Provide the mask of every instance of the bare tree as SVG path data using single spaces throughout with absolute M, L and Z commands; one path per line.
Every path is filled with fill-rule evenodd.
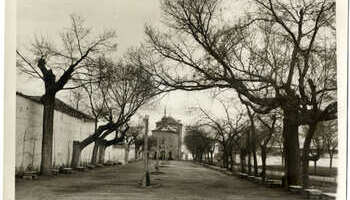
M 323 122 L 325 128 L 324 132 L 322 136 L 323 144 L 324 142 L 325 149 L 329 155 L 330 160 L 329 167 L 331 172 L 332 167 L 332 163 L 334 155 L 336 152 L 338 145 L 338 136 L 337 125 L 337 121 L 333 120 L 335 121 Z
M 50 170 L 52 166 L 53 125 L 55 97 L 59 91 L 71 89 L 78 87 L 70 84 L 72 79 L 76 78 L 78 74 L 84 73 L 85 61 L 93 58 L 102 53 L 115 49 L 115 44 L 113 40 L 115 37 L 115 31 L 106 31 L 99 35 L 93 35 L 90 29 L 85 26 L 82 18 L 71 15 L 71 27 L 60 34 L 61 40 L 61 44 L 55 44 L 51 43 L 45 38 L 36 39 L 30 50 L 30 55 L 25 55 L 19 50 L 17 50 L 17 68 L 22 72 L 34 78 L 42 80 L 45 86 L 45 92 L 41 99 L 42 104 L 44 105 L 43 114 L 43 131 L 41 165 L 40 170 L 41 174 L 50 174 Z
M 308 84 L 310 88 L 310 101 L 308 105 L 309 108 L 307 114 L 306 118 L 304 118 L 302 125 L 308 125 L 308 130 L 306 134 L 303 146 L 302 161 L 303 185 L 306 189 L 309 183 L 308 176 L 308 160 L 308 156 L 310 153 L 310 147 L 312 142 L 314 142 L 314 139 L 320 140 L 320 138 L 315 138 L 316 132 L 318 126 L 326 121 L 332 120 L 337 118 L 336 114 L 337 110 L 336 97 L 334 93 L 329 91 L 326 89 L 317 89 L 319 86 L 316 84 L 321 84 L 321 88 L 327 88 L 331 87 L 336 88 L 336 84 L 334 79 L 329 76 L 334 76 L 335 72 L 335 47 L 333 46 L 328 47 L 326 43 L 325 45 L 320 45 L 317 53 L 319 57 L 316 57 L 314 62 L 322 66 L 318 69 L 322 72 L 316 76 L 316 81 L 308 78 Z M 304 106 L 302 110 L 304 111 L 308 109 Z M 328 104 L 327 108 L 324 106 Z M 320 110 L 324 110 L 321 113 Z M 313 158 L 317 159 L 317 156 Z
M 249 150 L 248 154 L 249 156 L 249 161 L 250 159 L 251 152 L 253 154 L 254 170 L 254 175 L 257 176 L 258 176 L 258 172 L 257 153 L 257 149 L 256 151 L 257 145 L 257 139 L 255 120 L 256 116 L 254 115 L 257 115 L 253 112 L 251 110 L 247 105 L 245 105 L 246 107 L 250 122 L 250 127 L 249 138 L 248 142 Z
M 100 154 L 100 162 L 103 161 L 104 153 L 105 148 L 115 144 L 123 143 L 127 132 L 129 128 L 128 123 L 140 107 L 150 100 L 153 97 L 158 94 L 157 86 L 151 81 L 149 74 L 145 73 L 138 67 L 125 63 L 120 62 L 116 64 L 111 64 L 114 62 L 101 62 L 104 63 L 108 63 L 108 69 L 106 72 L 110 76 L 104 76 L 103 80 L 99 83 L 99 87 L 104 95 L 102 98 L 106 99 L 103 101 L 104 109 L 108 111 L 104 116 L 103 126 L 101 125 L 89 136 L 80 142 L 76 142 L 73 149 L 72 167 L 78 167 L 81 152 L 85 147 L 94 142 L 97 142 Z M 107 136 L 115 132 L 115 138 L 111 140 L 106 140 Z
M 142 132 L 143 127 L 139 126 L 131 126 L 125 136 L 125 163 L 128 163 L 130 147 L 131 145 L 135 145 L 137 138 L 142 134 L 141 130 Z
M 272 147 L 275 141 L 274 138 L 274 133 L 276 136 L 277 128 L 277 117 L 276 113 L 275 113 L 265 116 L 261 116 L 257 115 L 257 119 L 259 120 L 262 125 L 258 134 L 258 139 L 261 152 L 262 168 L 261 176 L 262 176 L 264 180 L 266 176 L 266 163 L 267 155 L 269 151 L 268 146 L 269 145 Z
M 197 161 L 202 162 L 204 158 L 208 163 L 213 163 L 213 148 L 215 148 L 215 141 L 212 137 L 210 133 L 202 127 L 194 125 L 195 126 L 190 126 L 186 127 L 186 134 L 184 138 L 184 143 L 193 156 L 193 159 Z
M 156 79 L 164 85 L 165 89 L 200 90 L 212 88 L 232 88 L 241 95 L 244 103 L 248 105 L 257 113 L 265 114 L 278 107 L 284 112 L 283 131 L 286 165 L 286 184 L 299 184 L 299 153 L 298 130 L 299 125 L 306 124 L 311 120 L 324 121 L 336 118 L 336 101 L 319 101 L 320 96 L 335 96 L 336 87 L 335 82 L 335 58 L 331 56 L 323 57 L 325 52 L 321 47 L 321 43 L 326 40 L 329 48 L 328 55 L 335 55 L 334 27 L 335 5 L 334 0 L 326 0 L 293 2 L 278 0 L 254 0 L 251 7 L 253 11 L 248 15 L 230 24 L 222 20 L 220 10 L 224 10 L 220 6 L 223 1 L 211 0 L 187 1 L 183 0 L 162 0 L 162 8 L 166 24 L 169 28 L 166 33 L 162 33 L 151 27 L 145 28 L 148 39 L 146 56 L 138 59 Z M 179 73 L 180 68 L 189 73 Z
M 226 106 L 222 100 L 220 102 L 224 109 L 226 114 L 224 119 L 218 118 L 201 108 L 200 109 L 203 116 L 198 123 L 201 126 L 207 126 L 214 130 L 215 134 L 215 139 L 221 146 L 223 150 L 223 166 L 226 168 L 230 168 L 234 170 L 235 161 L 235 157 L 232 152 L 239 146 L 239 139 L 246 128 L 246 124 L 244 120 L 243 113 L 241 112 L 235 113 L 234 117 L 232 117 L 232 113 L 230 114 L 228 106 Z
M 85 95 L 85 99 L 87 102 L 86 106 L 90 115 L 94 117 L 94 131 L 95 133 L 98 127 L 98 122 L 101 120 L 107 120 L 108 122 L 108 117 L 110 113 L 110 109 L 108 105 L 108 100 L 107 91 L 105 83 L 106 82 L 112 77 L 110 77 L 113 70 L 114 63 L 104 57 L 100 57 L 96 60 L 91 60 L 87 64 L 89 67 L 86 71 L 87 76 L 85 76 L 85 80 L 89 78 L 95 79 L 94 74 L 98 74 L 99 79 L 95 81 L 91 80 L 86 83 L 87 84 L 82 84 L 82 79 L 78 79 L 74 80 L 77 84 L 81 84 L 83 86 L 80 88 Z M 98 154 L 98 149 L 102 141 L 96 140 L 94 144 L 93 150 L 91 158 L 91 163 L 96 165 Z

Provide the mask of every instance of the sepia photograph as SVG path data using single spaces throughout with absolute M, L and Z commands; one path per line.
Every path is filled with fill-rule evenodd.
M 17 200 L 75 200 L 79 199 L 92 200 L 230 200 L 286 200 L 317 199 L 322 200 L 345 199 L 347 156 L 346 112 L 347 78 L 346 58 L 340 59 L 340 52 L 346 55 L 347 49 L 340 49 L 339 36 L 348 30 L 339 30 L 339 6 L 347 3 L 333 0 L 127 0 L 65 0 L 59 1 L 37 0 L 17 0 L 15 4 L 15 33 L 11 33 L 15 41 L 11 51 L 15 52 L 13 66 L 13 90 L 6 93 L 13 95 L 13 136 L 11 162 L 5 162 L 13 172 L 13 198 Z

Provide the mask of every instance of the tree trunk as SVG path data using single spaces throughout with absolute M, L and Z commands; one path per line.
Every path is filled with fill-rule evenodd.
M 254 120 L 254 116 L 251 112 L 248 106 L 246 107 L 247 109 L 248 114 L 251 124 L 250 128 L 251 136 L 249 133 L 249 141 L 248 139 L 249 145 L 249 149 L 251 153 L 252 151 L 253 157 L 254 171 L 254 175 L 257 176 L 258 174 L 258 166 L 257 162 L 256 147 L 256 132 Z
M 309 149 L 305 149 L 305 146 L 304 146 L 302 158 L 302 174 L 303 184 L 303 188 L 308 188 L 309 184 L 309 162 L 308 155 Z
M 317 173 L 316 175 L 317 171 L 317 160 L 314 160 L 314 174 L 316 177 Z
M 93 164 L 97 164 L 97 159 L 98 155 L 97 157 L 98 153 L 98 147 L 99 149 L 98 141 L 96 141 L 95 140 L 94 145 L 91 158 L 91 163 Z
M 251 153 L 249 150 L 248 155 L 248 173 L 250 176 L 252 172 L 251 159 Z
M 222 160 L 222 166 L 221 167 L 225 168 L 226 164 L 226 155 L 225 151 L 223 151 Z
M 256 149 L 254 146 L 253 150 L 253 154 L 254 168 L 254 175 L 257 176 L 258 176 L 258 170 L 257 155 Z
M 317 123 L 309 125 L 309 129 L 307 132 L 303 146 L 302 162 L 302 174 L 303 188 L 308 188 L 309 184 L 309 157 L 311 141 L 315 131 Z
M 99 147 L 99 163 L 102 164 L 104 163 L 105 157 L 105 152 L 106 146 L 104 144 L 100 144 Z
M 231 170 L 232 164 L 231 166 L 232 162 L 230 153 L 228 153 L 227 158 L 227 169 L 230 170 Z
M 91 164 L 95 164 L 97 163 L 97 159 L 98 145 L 96 140 L 94 143 L 94 145 L 91 157 Z M 97 117 L 95 117 L 94 126 L 94 132 L 96 132 L 98 128 L 98 121 Z
M 125 153 L 124 160 L 125 164 L 127 164 L 129 159 L 129 147 L 127 144 L 125 148 Z
M 335 147 L 333 148 L 331 148 L 329 152 L 330 161 L 329 165 L 330 171 L 332 168 L 333 164 L 333 160 L 335 151 Z
M 282 167 L 286 168 L 285 167 L 285 159 L 286 161 L 285 156 L 285 149 L 284 144 L 281 151 L 281 163 Z
M 91 158 L 91 162 L 92 164 L 96 164 L 98 159 L 97 160 L 98 151 L 99 145 L 98 147 L 99 141 L 99 136 L 103 133 L 108 133 L 112 132 L 111 128 L 115 127 L 113 123 L 107 123 L 107 124 L 99 126 L 98 129 L 96 126 L 94 133 L 86 138 L 80 142 L 80 151 L 83 151 L 83 149 L 92 143 L 95 142 L 94 149 L 93 147 L 93 152 Z
M 250 146 L 250 150 L 252 153 L 253 157 L 254 173 L 255 176 L 258 176 L 258 169 L 257 154 L 256 145 L 256 141 L 255 126 L 253 120 L 255 119 L 250 119 L 252 120 L 251 125 L 252 123 L 251 127 L 252 125 L 251 129 L 251 133 L 252 133 L 250 138 L 251 140 Z
M 328 154 L 330 155 L 330 159 L 329 168 L 329 176 L 332 176 L 332 163 L 333 157 L 333 153 Z
M 79 141 L 73 141 L 73 151 L 71 164 L 71 168 L 75 168 L 79 167 L 81 152 L 82 151 L 81 146 Z
M 302 159 L 302 172 L 303 184 L 303 188 L 308 188 L 309 184 L 309 161 L 308 157 L 309 151 L 309 147 L 305 147 L 305 145 L 304 144 Z M 306 143 L 306 140 L 305 141 Z
M 228 169 L 226 168 L 228 168 L 228 164 L 229 160 L 228 159 L 228 155 L 226 151 L 225 150 L 224 157 L 224 168 Z
M 286 177 L 284 185 L 287 187 L 289 185 L 297 185 L 300 183 L 299 179 L 300 175 L 299 166 L 299 148 L 298 129 L 297 114 L 292 112 L 289 113 L 287 112 L 284 113 L 283 126 L 283 131 L 285 147 L 285 166 L 285 175 Z
M 234 163 L 234 167 L 236 167 L 237 163 L 237 159 L 236 158 L 237 153 L 238 152 L 234 151 L 233 156 Z
M 265 180 L 266 174 L 266 159 L 267 155 L 266 151 L 266 147 L 262 146 L 261 147 L 261 153 L 262 167 L 262 171 L 261 176 L 263 179 L 264 180 Z
M 98 128 L 98 119 L 99 118 L 95 117 L 94 122 L 94 132 L 96 132 Z
M 241 150 L 240 153 L 240 160 L 241 172 L 244 173 L 245 173 L 245 156 L 243 150 Z
M 52 153 L 53 143 L 53 136 L 54 110 L 55 98 L 55 94 L 51 95 L 47 95 L 43 96 L 42 100 L 44 108 L 43 111 L 43 130 L 42 143 L 41 160 L 40 173 L 43 175 L 49 175 L 51 174 L 52 162 L 52 157 L 53 151 Z
M 248 160 L 248 164 L 247 162 L 248 168 L 248 173 L 250 176 L 252 171 L 251 166 L 252 168 L 251 163 L 251 149 L 252 151 L 251 146 L 251 132 L 249 131 L 247 135 L 247 144 L 246 144 L 248 152 L 247 151 Z
M 331 171 L 332 167 L 333 154 L 330 154 L 330 161 L 329 168 Z
M 233 155 L 232 151 L 230 155 L 231 165 L 231 170 L 232 172 L 235 171 L 235 157 L 234 159 L 235 155 Z

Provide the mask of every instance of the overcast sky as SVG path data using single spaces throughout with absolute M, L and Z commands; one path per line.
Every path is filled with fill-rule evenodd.
M 127 49 L 138 44 L 144 40 L 144 27 L 145 23 L 151 24 L 156 26 L 160 24 L 160 9 L 159 0 L 101 0 L 97 1 L 87 0 L 61 0 L 57 1 L 47 0 L 17 0 L 17 49 L 24 49 L 33 39 L 35 35 L 43 35 L 48 36 L 51 40 L 55 39 L 60 31 L 65 27 L 69 27 L 70 23 L 69 14 L 76 14 L 84 17 L 88 26 L 93 27 L 93 30 L 97 31 L 105 29 L 112 29 L 116 30 L 118 39 L 118 55 L 122 55 Z M 150 128 L 154 129 L 154 122 L 159 120 L 163 114 L 165 106 L 168 114 L 180 120 L 186 125 L 192 123 L 196 117 L 187 110 L 192 107 L 200 106 L 218 115 L 221 110 L 219 104 L 210 97 L 209 92 L 190 92 L 177 91 L 167 95 L 153 107 L 143 109 L 140 113 L 140 115 L 147 113 L 150 115 Z M 39 81 L 26 78 L 18 74 L 17 77 L 17 90 L 29 95 L 39 95 L 43 94 L 43 84 Z M 59 97 L 64 99 L 68 92 L 60 92 Z

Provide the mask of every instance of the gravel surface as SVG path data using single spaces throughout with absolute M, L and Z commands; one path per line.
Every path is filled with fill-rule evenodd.
M 151 180 L 152 186 L 148 188 L 141 187 L 139 184 L 143 174 L 143 162 L 136 162 L 117 167 L 116 166 L 100 168 L 84 172 L 78 172 L 68 175 L 62 175 L 54 177 L 39 177 L 39 180 L 24 180 L 20 179 L 16 180 L 16 200 L 22 200 L 60 199 L 69 200 L 107 200 L 111 199 L 116 200 L 162 200 L 166 199 L 177 200 L 193 199 L 194 200 L 219 199 L 236 200 L 293 200 L 304 199 L 299 195 L 295 195 L 278 188 L 271 188 L 234 177 L 225 175 L 219 172 L 201 166 L 192 162 L 180 161 L 168 161 L 166 162 L 161 162 L 160 173 L 151 174 Z

